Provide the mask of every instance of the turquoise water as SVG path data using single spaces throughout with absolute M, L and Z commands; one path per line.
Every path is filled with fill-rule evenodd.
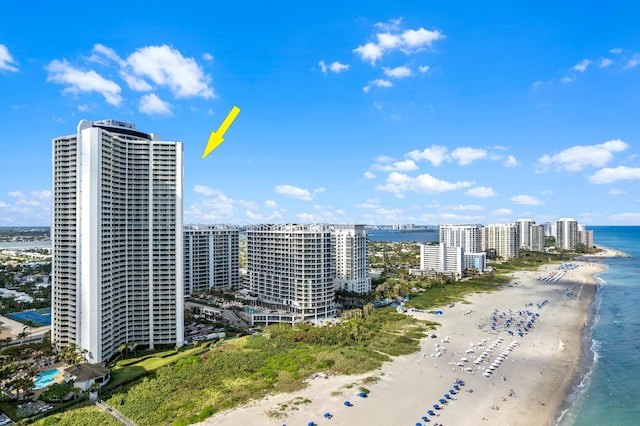
M 368 230 L 367 233 L 369 241 L 384 242 L 418 242 L 422 243 L 435 242 L 439 241 L 439 234 L 438 230 L 431 232 L 419 232 L 403 231 L 401 232 L 393 230 Z
M 55 376 L 59 374 L 61 370 L 57 368 L 53 369 L 42 372 L 35 376 L 34 389 L 39 390 L 37 389 L 42 389 L 53 383 Z
M 640 423 L 640 336 L 640 227 L 593 227 L 595 244 L 622 251 L 632 257 L 626 258 L 612 258 L 601 261 L 608 266 L 607 271 L 599 276 L 601 282 L 593 308 L 591 325 L 583 338 L 586 347 L 585 360 L 585 370 L 569 398 L 567 408 L 558 424 L 564 426 L 615 425 L 636 425 Z

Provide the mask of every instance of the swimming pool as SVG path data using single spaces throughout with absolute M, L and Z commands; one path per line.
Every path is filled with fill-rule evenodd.
M 34 389 L 37 390 L 42 389 L 46 387 L 55 382 L 55 378 L 62 370 L 56 368 L 54 369 L 48 370 L 40 373 L 35 376 Z

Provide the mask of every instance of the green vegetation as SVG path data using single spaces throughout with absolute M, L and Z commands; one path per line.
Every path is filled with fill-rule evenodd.
M 76 408 L 67 412 L 54 414 L 32 423 L 35 426 L 85 426 L 90 425 L 113 426 L 121 426 L 122 424 L 108 413 L 104 412 L 88 402 L 84 402 Z
M 396 313 L 391 308 L 377 309 L 367 306 L 364 310 L 349 311 L 350 318 L 339 325 L 320 327 L 304 324 L 294 327 L 284 324 L 268 326 L 263 334 L 247 336 L 214 347 L 193 349 L 170 355 L 159 353 L 152 357 L 146 356 L 137 363 L 127 361 L 127 365 L 117 365 L 112 372 L 112 382 L 102 393 L 102 398 L 139 425 L 184 425 L 197 422 L 216 411 L 234 407 L 251 399 L 261 397 L 269 393 L 289 392 L 303 387 L 305 380 L 318 371 L 334 374 L 359 374 L 376 368 L 392 356 L 414 352 L 418 348 L 419 340 L 430 325 Z M 305 401 L 293 401 L 287 409 L 303 404 Z

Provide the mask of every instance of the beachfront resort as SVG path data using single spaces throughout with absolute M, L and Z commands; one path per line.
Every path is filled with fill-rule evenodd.
M 456 357 L 447 361 L 447 365 L 458 372 L 460 376 L 452 377 L 453 383 L 445 386 L 445 393 L 434 399 L 434 403 L 438 408 L 430 407 L 431 414 L 427 413 L 417 418 L 443 418 L 448 407 L 458 400 L 470 396 L 474 388 L 467 386 L 462 393 L 454 386 L 461 387 L 474 381 L 470 378 L 461 379 L 466 374 L 501 380 L 507 375 L 496 375 L 506 370 L 501 368 L 509 359 L 522 343 L 535 328 L 542 308 L 549 303 L 550 298 L 530 301 L 519 307 L 514 306 L 502 311 L 494 309 L 489 313 L 490 317 L 482 319 L 474 325 L 479 334 L 477 339 L 466 342 L 470 346 L 462 350 L 455 349 L 456 333 L 449 333 L 445 336 L 438 332 L 441 337 L 433 338 L 425 338 L 426 342 L 435 344 L 433 350 L 426 351 L 422 344 L 409 352 L 420 353 L 423 358 L 417 362 L 424 362 L 427 358 L 434 358 L 437 363 L 449 357 Z M 32 416 L 46 415 L 59 406 L 60 402 L 72 403 L 79 399 L 92 397 L 97 399 L 102 387 L 111 382 L 111 371 L 105 364 L 89 363 L 87 351 L 77 347 L 62 356 L 60 350 L 57 355 L 50 348 L 49 352 L 41 348 L 42 352 L 31 359 L 39 368 L 28 373 L 33 375 L 33 386 L 28 385 L 21 391 L 17 389 L 14 396 L 17 400 L 27 397 L 37 400 L 48 389 L 64 389 L 65 395 L 56 395 L 51 402 L 40 401 L 34 405 L 19 404 L 23 407 L 21 413 L 27 412 Z M 394 256 L 384 256 L 395 265 L 382 265 L 385 272 L 401 282 L 404 278 L 413 288 L 407 287 L 394 295 L 399 298 L 399 302 L 376 303 L 377 306 L 394 308 L 417 320 L 424 321 L 434 321 L 440 323 L 465 305 L 454 303 L 448 303 L 434 310 L 411 307 L 412 300 L 418 300 L 415 296 L 421 293 L 419 286 L 435 282 L 454 282 L 459 279 L 463 284 L 465 274 L 453 273 L 445 266 L 471 259 L 470 264 L 477 265 L 477 257 L 465 257 L 460 249 L 454 253 L 459 257 L 450 258 L 448 262 L 443 262 L 441 271 L 423 267 L 432 263 L 423 258 L 428 254 L 423 245 L 414 244 L 413 250 L 403 246 L 398 254 L 410 259 L 407 255 L 413 256 L 413 260 L 400 267 Z M 190 318 L 185 327 L 185 336 L 190 337 L 189 342 L 195 347 L 204 347 L 213 352 L 216 347 L 207 344 L 209 338 L 213 343 L 226 335 L 219 332 L 225 328 L 220 328 L 225 317 L 225 311 L 233 312 L 238 322 L 234 325 L 241 326 L 243 321 L 247 331 L 251 328 L 255 331 L 263 330 L 252 319 L 261 312 L 256 301 L 257 297 L 246 290 L 237 294 L 240 298 L 233 302 L 199 301 L 196 297 L 185 314 Z M 31 324 L 34 328 L 21 337 L 24 341 L 12 341 L 13 345 L 28 342 L 33 345 L 46 342 L 48 327 L 35 327 L 40 324 L 51 324 L 51 311 L 47 309 L 34 309 L 7 315 L 5 328 L 15 321 L 13 331 L 25 333 L 24 324 Z M 565 263 L 558 266 L 556 270 L 538 276 L 538 280 L 547 283 L 560 283 L 565 274 L 577 268 L 579 264 Z M 124 358 L 130 357 L 134 367 L 137 349 L 129 345 L 120 348 L 119 357 Z M 385 299 L 395 296 L 387 290 L 388 284 L 378 279 L 376 286 L 379 296 L 383 294 Z M 350 402 L 349 408 L 355 413 L 364 402 L 361 391 L 355 394 L 357 398 Z M 330 417 L 321 417 L 325 420 L 332 419 L 333 423 L 340 424 L 340 412 L 334 409 L 325 413 L 330 413 Z M 494 268 L 484 267 L 479 268 L 464 268 L 465 271 L 474 270 L 473 275 L 479 272 L 492 273 Z M 488 264 L 500 264 L 505 261 L 492 252 Z M 477 317 L 477 309 L 467 309 L 461 315 L 466 318 Z M 568 299 L 575 294 L 576 288 L 566 289 L 565 294 Z M 350 314 L 343 316 L 346 312 L 343 307 L 335 318 L 349 318 Z M 342 391 L 338 388 L 331 391 L 349 396 L 350 392 Z M 116 389 L 106 393 L 112 398 L 119 393 Z M 254 308 L 250 308 L 239 303 L 242 298 Z M 446 244 L 440 242 L 438 246 L 441 255 Z M 375 382 L 379 384 L 386 380 L 381 375 Z M 228 234 L 230 227 L 216 229 Z M 377 391 L 369 396 L 369 389 L 365 394 L 375 400 Z M 335 375 L 331 374 L 324 380 L 328 380 Z M 203 228 L 210 233 L 212 228 Z M 549 253 L 558 250 L 552 247 Z M 179 352 L 175 362 L 181 358 Z M 308 319 L 315 319 L 316 313 Z M 369 333 L 367 339 L 374 339 Z M 203 321 L 202 325 L 198 325 L 198 320 Z M 206 316 L 201 316 L 206 312 L 210 313 Z M 328 245 L 333 241 L 328 238 Z M 214 288 L 218 293 L 221 288 Z M 212 325 L 205 324 L 210 320 Z M 368 388 L 376 387 L 367 384 Z M 362 341 L 360 337 L 355 341 Z M 444 276 L 447 280 L 441 281 Z M 477 234 L 482 236 L 482 231 Z

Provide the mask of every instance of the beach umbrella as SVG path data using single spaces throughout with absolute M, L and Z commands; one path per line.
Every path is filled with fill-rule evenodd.
M 458 384 L 456 384 L 452 387 L 456 390 L 459 390 L 459 388 Z
M 434 404 L 433 407 L 434 409 L 439 410 L 441 408 L 438 404 Z
M 456 391 L 454 389 L 450 389 L 449 392 L 451 394 L 456 394 Z
M 427 413 L 432 416 L 436 415 L 434 414 L 436 413 L 432 410 L 428 410 Z
M 351 404 L 350 401 L 346 401 L 345 400 L 344 405 L 349 407 L 352 406 L 352 402 Z
M 364 398 L 368 397 L 366 396 L 368 395 L 364 392 L 360 392 L 359 394 L 358 392 L 358 396 Z
M 325 414 L 324 412 L 324 417 L 328 419 L 329 419 L 333 416 L 328 412 L 326 412 Z
M 439 401 L 441 404 L 445 404 L 447 401 L 444 399 L 439 399 Z

